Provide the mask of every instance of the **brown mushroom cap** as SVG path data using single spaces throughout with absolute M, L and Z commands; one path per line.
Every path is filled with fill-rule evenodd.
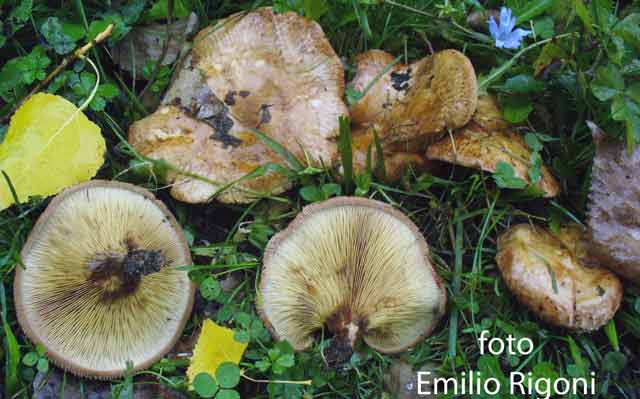
M 475 72 L 472 64 L 465 55 L 455 50 L 444 50 L 408 65 L 394 65 L 390 71 L 382 75 L 376 83 L 368 90 L 363 98 L 351 107 L 352 122 L 357 126 L 362 126 L 376 130 L 382 142 L 393 142 L 427 136 L 432 138 L 440 136 L 447 128 L 457 128 L 466 124 L 476 110 L 477 88 Z M 359 55 L 356 75 L 351 85 L 354 89 L 363 92 L 367 87 L 393 60 L 391 54 L 378 50 L 373 50 Z
M 16 266 L 14 292 L 17 315 L 21 327 L 32 342 L 43 345 L 51 362 L 75 374 L 102 379 L 116 378 L 124 375 L 127 361 L 132 361 L 134 371 L 149 367 L 171 349 L 179 337 L 191 312 L 195 289 L 186 272 L 175 268 L 191 264 L 190 251 L 179 226 L 167 208 L 150 193 L 130 184 L 102 181 L 92 181 L 66 190 L 53 199 L 34 227 L 21 253 L 23 266 Z
M 358 171 L 364 171 L 369 147 L 374 141 L 374 130 L 379 137 L 384 156 L 387 181 L 393 181 L 400 177 L 408 165 L 418 172 L 430 169 L 431 164 L 423 155 L 428 144 L 438 139 L 447 128 L 456 128 L 465 125 L 476 109 L 476 79 L 473 67 L 464 55 L 454 50 L 445 50 L 407 66 L 396 64 L 387 73 L 381 74 L 394 60 L 393 56 L 381 50 L 371 50 L 358 56 L 357 72 L 351 84 L 354 89 L 366 93 L 363 98 L 351 106 L 354 168 Z
M 260 286 L 261 300 L 259 310 L 264 321 L 276 339 L 285 339 L 297 350 L 304 350 L 313 343 L 313 333 L 326 324 L 330 332 L 346 339 L 351 346 L 359 335 L 370 346 L 384 353 L 396 353 L 407 349 L 429 334 L 445 312 L 446 292 L 430 261 L 428 247 L 418 228 L 402 213 L 381 202 L 362 198 L 340 197 L 306 207 L 287 228 L 272 238 L 265 251 Z
M 173 108 L 161 107 L 155 114 L 133 124 L 129 132 L 129 141 L 141 153 L 155 159 L 163 159 L 188 172 L 205 177 L 214 183 L 174 174 L 168 177 L 174 183 L 170 193 L 176 198 L 191 203 L 206 202 L 223 186 L 236 180 L 261 165 L 271 162 L 285 162 L 252 134 L 254 128 L 282 145 L 299 158 L 331 165 L 337 158 L 336 138 L 339 129 L 338 117 L 349 113 L 343 101 L 344 79 L 342 65 L 318 24 L 291 12 L 277 14 L 270 8 L 261 8 L 251 12 L 235 14 L 200 32 L 196 37 L 191 55 L 185 59 L 163 101 L 165 105 Z M 287 188 L 286 178 L 270 172 L 258 182 L 244 181 L 217 197 L 221 202 L 250 202 L 260 195 L 281 192 Z
M 464 127 L 455 131 L 451 137 L 446 137 L 428 146 L 426 153 L 427 159 L 438 160 L 487 171 L 494 172 L 499 162 L 506 162 L 513 167 L 515 175 L 530 184 L 529 173 L 531 152 L 520 133 L 508 128 L 508 124 L 502 119 L 501 113 L 494 98 L 489 96 L 479 97 L 478 109 L 470 122 Z M 544 197 L 555 197 L 560 191 L 558 183 L 546 166 L 541 165 L 541 178 L 537 185 L 544 193 Z
M 593 331 L 603 326 L 612 318 L 620 305 L 623 292 L 622 284 L 615 275 L 603 267 L 585 263 L 585 238 L 582 230 L 576 226 L 561 229 L 558 236 L 541 227 L 536 227 L 526 224 L 513 226 L 499 238 L 498 245 L 497 263 L 508 286 L 518 300 L 541 318 L 551 324 L 581 331 Z

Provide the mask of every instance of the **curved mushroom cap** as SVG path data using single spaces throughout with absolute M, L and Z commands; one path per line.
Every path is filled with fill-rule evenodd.
M 206 202 L 216 195 L 218 200 L 227 203 L 246 203 L 267 194 L 279 194 L 290 187 L 290 180 L 282 174 L 270 171 L 244 181 L 218 193 L 224 185 L 242 178 L 264 164 L 283 162 L 276 153 L 272 151 L 250 132 L 238 130 L 237 125 L 232 128 L 233 135 L 228 136 L 229 140 L 239 139 L 243 143 L 236 147 L 227 147 L 223 141 L 210 139 L 216 130 L 209 124 L 173 105 L 166 105 L 160 107 L 155 113 L 135 123 L 129 131 L 129 142 L 140 152 L 153 158 L 167 160 L 179 169 L 205 177 L 218 185 L 179 174 L 170 170 L 166 179 L 173 182 L 170 193 L 175 199 L 186 202 Z
M 541 318 L 551 324 L 581 331 L 593 331 L 607 323 L 614 315 L 620 305 L 623 292 L 622 284 L 614 274 L 602 267 L 585 263 L 585 244 L 583 232 L 576 226 L 561 229 L 559 234 L 555 235 L 543 228 L 523 224 L 512 227 L 499 238 L 498 245 L 497 263 L 507 284 L 518 300 Z
M 174 184 L 170 193 L 176 198 L 190 203 L 206 202 L 221 188 L 243 176 L 258 166 L 270 162 L 285 163 L 251 132 L 255 129 L 282 145 L 299 158 L 331 165 L 337 159 L 336 137 L 339 129 L 338 117 L 349 113 L 343 101 L 344 79 L 342 66 L 319 25 L 292 12 L 276 14 L 269 8 L 261 8 L 251 12 L 235 14 L 200 32 L 195 38 L 191 55 L 185 59 L 163 101 L 164 105 L 173 105 L 176 109 L 170 109 L 171 117 L 159 117 L 157 113 L 167 113 L 167 107 L 160 108 L 155 114 L 133 124 L 129 132 L 129 141 L 141 153 L 155 159 L 163 159 L 187 171 L 207 178 L 214 183 L 175 174 L 169 177 Z M 262 195 L 284 190 L 282 177 L 271 173 L 259 183 L 241 182 L 227 194 L 223 193 L 218 199 L 224 202 L 251 202 L 256 196 L 255 189 Z M 179 126 L 186 117 L 191 127 Z
M 43 345 L 49 358 L 57 365 L 77 375 L 106 379 L 123 376 L 129 359 L 135 370 L 146 368 L 158 360 L 172 348 L 182 331 L 191 311 L 195 289 L 186 272 L 174 268 L 191 264 L 190 252 L 180 228 L 168 209 L 150 193 L 129 184 L 100 181 L 94 181 L 67 189 L 54 199 L 39 219 L 20 254 L 25 268 L 16 267 L 14 291 L 18 319 L 26 335 L 35 343 Z
M 265 251 L 260 286 L 262 301 L 259 312 L 276 339 L 285 339 L 297 350 L 308 348 L 313 342 L 313 333 L 326 325 L 336 336 L 347 336 L 351 345 L 360 335 L 368 345 L 384 353 L 396 353 L 407 349 L 433 330 L 445 310 L 446 292 L 430 261 L 428 246 L 416 226 L 404 215 L 388 205 L 372 200 L 360 198 L 342 197 L 305 207 L 288 228 L 272 238 Z
M 515 175 L 530 184 L 529 172 L 531 153 L 520 132 L 508 128 L 508 124 L 502 119 L 500 111 L 494 98 L 488 96 L 484 96 L 479 99 L 478 110 L 470 122 L 464 127 L 455 131 L 451 137 L 445 137 L 427 147 L 426 158 L 432 160 L 438 160 L 487 171 L 494 172 L 499 162 L 506 162 L 512 166 Z M 554 197 L 560 192 L 559 184 L 545 165 L 541 165 L 541 177 L 536 186 L 542 190 L 545 197 Z
M 475 72 L 472 64 L 465 55 L 455 50 L 444 50 L 408 65 L 394 65 L 390 71 L 380 76 L 379 80 L 370 87 L 363 98 L 351 107 L 352 122 L 356 125 L 376 130 L 381 142 L 391 142 L 427 136 L 433 139 L 449 128 L 457 128 L 466 124 L 475 111 L 477 100 L 477 88 Z M 395 59 L 389 54 L 379 50 L 373 50 L 359 55 L 356 75 L 350 86 L 363 93 L 370 84 Z
M 440 137 L 444 129 L 464 126 L 475 110 L 477 97 L 475 72 L 469 60 L 462 54 L 454 50 L 445 50 L 407 66 L 395 64 L 387 73 L 380 75 L 394 60 L 393 56 L 381 50 L 371 50 L 358 56 L 357 72 L 351 85 L 354 89 L 366 93 L 363 98 L 351 107 L 353 144 L 353 161 L 355 170 L 361 172 L 365 169 L 370 145 L 375 159 L 374 131 L 379 137 L 385 163 L 387 181 L 397 180 L 409 166 L 418 171 L 430 170 L 433 164 L 423 157 L 427 145 Z

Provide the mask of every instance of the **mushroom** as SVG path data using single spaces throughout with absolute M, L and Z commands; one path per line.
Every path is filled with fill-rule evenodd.
M 502 118 L 502 114 L 494 97 L 488 96 L 483 96 L 479 98 L 477 111 L 470 122 L 462 128 L 455 131 L 450 137 L 446 137 L 428 147 L 426 153 L 426 158 L 430 160 L 438 160 L 487 171 L 494 172 L 499 162 L 505 162 L 513 167 L 514 175 L 529 183 L 531 182 L 529 174 L 531 152 L 520 133 L 508 127 L 508 123 Z M 560 189 L 558 183 L 545 165 L 541 165 L 541 177 L 536 186 L 542 190 L 545 197 L 553 197 L 557 195 Z
M 396 353 L 406 350 L 431 333 L 444 313 L 446 302 L 446 292 L 429 259 L 429 249 L 420 231 L 405 215 L 385 203 L 363 198 L 339 197 L 305 207 L 290 225 L 271 239 L 265 251 L 260 285 L 261 301 L 259 311 L 266 325 L 276 339 L 286 340 L 297 350 L 304 350 L 312 344 L 314 332 L 326 326 L 342 348 L 352 350 L 359 336 L 370 346 L 383 353 Z
M 168 209 L 150 193 L 130 184 L 102 181 L 93 181 L 66 189 L 54 199 L 37 221 L 21 253 L 22 265 L 16 267 L 14 292 L 17 316 L 22 329 L 32 342 L 43 345 L 50 360 L 62 368 L 78 375 L 104 379 L 116 378 L 124 374 L 129 360 L 135 370 L 147 368 L 171 349 L 181 334 L 192 309 L 195 289 L 186 272 L 175 267 L 191 264 L 190 251 L 180 227 Z
M 411 140 L 401 141 L 384 144 L 381 144 L 384 166 L 384 175 L 377 176 L 387 182 L 393 182 L 399 180 L 403 175 L 405 171 L 409 168 L 416 172 L 423 172 L 433 170 L 436 162 L 428 160 L 423 156 L 427 141 L 423 138 L 417 138 Z M 353 166 L 356 172 L 361 173 L 367 169 L 368 158 L 370 158 L 371 168 L 375 170 L 379 158 L 373 135 L 371 134 L 363 133 L 365 129 L 361 129 L 352 131 L 352 158 Z
M 160 108 L 152 115 L 133 124 L 129 131 L 129 143 L 142 154 L 154 159 L 163 159 L 188 173 L 169 173 L 168 180 L 172 182 L 171 195 L 178 200 L 193 203 L 206 202 L 216 195 L 220 201 L 230 203 L 248 203 L 260 196 L 283 192 L 291 185 L 287 178 L 278 172 L 270 171 L 257 178 L 238 180 L 260 166 L 269 163 L 285 164 L 284 160 L 254 134 L 256 130 L 283 146 L 300 159 L 306 159 L 315 164 L 333 165 L 337 158 L 336 137 L 339 131 L 338 118 L 349 113 L 344 103 L 344 76 L 341 63 L 318 24 L 291 12 L 277 14 L 270 8 L 261 8 L 253 11 L 235 14 L 203 30 L 196 36 L 191 54 L 182 62 Z M 226 191 L 218 192 L 232 184 Z
M 620 305 L 623 293 L 622 284 L 616 276 L 605 268 L 595 264 L 587 263 L 586 254 L 587 244 L 584 233 L 579 226 L 564 227 L 556 235 L 542 227 L 522 224 L 511 227 L 498 239 L 497 263 L 507 285 L 519 301 L 542 319 L 551 324 L 579 331 L 595 331 L 612 319 Z
M 636 145 L 631 154 L 627 154 L 627 148 L 624 142 L 608 137 L 593 122 L 587 122 L 593 133 L 596 149 L 592 170 L 592 184 L 589 196 L 589 206 L 588 219 L 590 243 L 589 248 L 589 255 L 609 266 L 613 271 L 630 280 L 640 284 L 640 195 L 638 189 L 640 182 L 638 171 L 640 167 L 640 150 Z
M 469 59 L 457 50 L 444 50 L 408 65 L 393 65 L 388 72 L 383 73 L 394 61 L 393 55 L 379 50 L 371 50 L 358 56 L 357 72 L 351 84 L 351 88 L 364 93 L 364 97 L 351 106 L 354 144 L 354 165 L 357 170 L 364 170 L 369 147 L 374 140 L 374 132 L 378 135 L 383 151 L 388 180 L 396 179 L 409 164 L 419 170 L 428 169 L 429 163 L 423 156 L 426 145 L 440 137 L 447 129 L 460 127 L 466 124 L 475 111 L 477 95 L 475 71 Z

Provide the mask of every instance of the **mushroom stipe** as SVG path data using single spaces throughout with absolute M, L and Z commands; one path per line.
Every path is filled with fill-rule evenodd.
M 195 289 L 186 272 L 174 267 L 191 264 L 190 251 L 180 228 L 170 211 L 148 191 L 129 184 L 103 181 L 92 181 L 66 190 L 53 199 L 34 227 L 21 253 L 24 268 L 16 267 L 14 294 L 18 320 L 25 334 L 36 344 L 42 344 L 51 362 L 77 375 L 101 379 L 117 378 L 125 373 L 127 360 L 133 362 L 133 371 L 146 368 L 157 361 L 174 346 L 188 319 L 193 305 Z
M 404 214 L 381 202 L 362 198 L 340 197 L 306 207 L 287 228 L 273 237 L 265 250 L 260 286 L 262 299 L 258 310 L 275 339 L 285 339 L 297 350 L 304 350 L 313 343 L 313 333 L 325 327 L 338 338 L 338 346 L 352 348 L 360 337 L 370 346 L 383 353 L 396 353 L 406 350 L 431 333 L 444 313 L 446 302 L 446 292 L 430 261 L 428 246 L 418 228 Z

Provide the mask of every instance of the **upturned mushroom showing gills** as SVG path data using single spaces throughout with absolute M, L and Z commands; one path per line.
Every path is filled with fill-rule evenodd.
M 381 50 L 371 50 L 358 56 L 357 72 L 350 86 L 365 95 L 351 107 L 354 144 L 354 166 L 363 170 L 369 147 L 374 140 L 374 131 L 379 138 L 383 150 L 388 180 L 393 180 L 401 175 L 403 167 L 410 165 L 418 169 L 425 167 L 427 163 L 423 156 L 426 145 L 438 139 L 449 129 L 461 127 L 467 123 L 476 109 L 477 93 L 475 72 L 472 64 L 465 55 L 455 50 L 444 50 L 407 65 L 393 64 L 394 56 Z
M 336 138 L 339 130 L 338 117 L 349 114 L 344 101 L 344 75 L 341 63 L 318 24 L 292 12 L 277 14 L 269 7 L 256 10 L 233 15 L 203 30 L 196 36 L 191 53 L 178 68 L 171 86 L 164 97 L 162 106 L 153 114 L 133 124 L 129 131 L 129 142 L 142 154 L 154 159 L 163 159 L 186 173 L 170 173 L 168 179 L 172 183 L 171 194 L 176 199 L 191 203 L 206 202 L 214 198 L 227 203 L 248 203 L 263 195 L 280 193 L 290 187 L 290 181 L 280 173 L 272 171 L 237 181 L 264 164 L 273 163 L 285 164 L 285 160 L 255 135 L 256 130 L 283 146 L 297 157 L 315 164 L 332 165 L 337 158 Z
M 266 325 L 276 339 L 285 339 L 297 350 L 304 350 L 313 343 L 314 333 L 326 326 L 343 349 L 351 349 L 360 337 L 370 346 L 383 353 L 396 353 L 407 349 L 432 332 L 445 310 L 446 292 L 429 259 L 429 249 L 420 231 L 404 214 L 381 202 L 362 198 L 340 197 L 306 207 L 287 228 L 273 237 L 265 250 L 260 286 L 261 300 L 259 310 Z
M 622 284 L 614 274 L 600 265 L 591 263 L 588 259 L 587 252 L 588 244 L 584 233 L 579 226 L 564 227 L 556 235 L 541 227 L 524 224 L 512 227 L 499 238 L 498 245 L 497 263 L 507 285 L 519 301 L 542 319 L 554 325 L 580 331 L 591 331 L 599 329 L 613 317 L 620 305 L 623 293 Z
M 68 189 L 56 197 L 38 220 L 21 253 L 23 265 L 17 266 L 14 284 L 15 304 L 20 325 L 32 342 L 43 345 L 49 358 L 57 365 L 77 375 L 103 379 L 115 378 L 123 375 L 128 361 L 132 361 L 134 370 L 146 368 L 158 360 L 171 349 L 180 335 L 191 312 L 195 289 L 186 272 L 175 268 L 191 264 L 190 251 L 179 226 L 168 209 L 149 192 L 129 184 L 101 181 L 93 181 Z

